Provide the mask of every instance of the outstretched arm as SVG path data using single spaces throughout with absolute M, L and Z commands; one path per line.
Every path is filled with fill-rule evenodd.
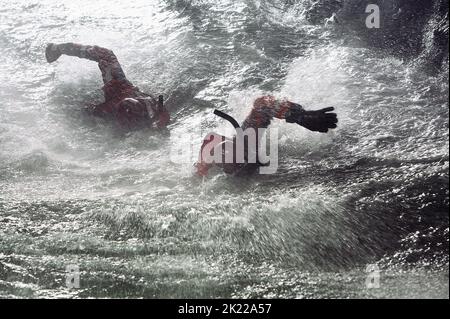
M 62 55 L 75 56 L 84 59 L 86 59 L 98 62 L 99 67 L 101 71 L 104 84 L 105 84 L 112 80 L 125 82 L 131 85 L 131 83 L 126 79 L 125 74 L 119 63 L 117 58 L 113 51 L 102 47 L 89 45 L 83 45 L 75 43 L 60 43 L 62 44 L 49 43 L 46 48 L 45 54 L 47 62 L 51 63 L 57 60 Z
M 250 128 L 258 129 L 259 128 L 267 128 L 270 124 L 273 118 L 283 119 L 290 123 L 296 123 L 310 130 L 325 133 L 330 129 L 336 128 L 338 120 L 336 113 L 330 113 L 335 109 L 331 107 L 315 111 L 306 111 L 301 105 L 285 100 L 278 100 L 272 96 L 263 96 L 254 101 L 254 105 L 250 113 L 244 121 L 242 126 L 243 130 Z

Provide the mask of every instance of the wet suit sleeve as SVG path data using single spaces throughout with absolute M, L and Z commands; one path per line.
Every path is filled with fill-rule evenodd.
M 243 130 L 250 128 L 256 129 L 261 128 L 266 128 L 270 125 L 272 118 L 283 119 L 290 123 L 295 123 L 304 127 L 310 130 L 325 133 L 329 130 L 337 127 L 337 115 L 334 113 L 329 113 L 335 109 L 331 107 L 315 111 L 306 111 L 301 105 L 285 100 L 278 100 L 271 96 L 264 96 L 255 100 L 253 107 L 250 113 L 244 121 L 242 125 Z

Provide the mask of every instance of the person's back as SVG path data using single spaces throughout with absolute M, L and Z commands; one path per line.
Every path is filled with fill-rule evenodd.
M 51 63 L 55 61 L 62 55 L 74 56 L 98 62 L 99 67 L 101 71 L 104 84 L 103 89 L 105 102 L 95 106 L 90 109 L 92 113 L 97 116 L 115 118 L 122 128 L 131 130 L 143 127 L 151 127 L 159 129 L 165 128 L 170 121 L 170 114 L 164 106 L 163 101 L 161 96 L 157 99 L 151 95 L 142 92 L 127 79 L 115 55 L 111 50 L 97 46 L 83 45 L 73 43 L 55 44 L 51 43 L 47 45 L 45 54 L 48 62 Z

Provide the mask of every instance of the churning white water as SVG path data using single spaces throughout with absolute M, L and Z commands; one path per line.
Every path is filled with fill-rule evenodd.
M 0 273 L 0 296 L 29 297 L 348 297 L 448 296 L 448 264 L 438 252 L 432 259 L 417 247 L 417 236 L 429 236 L 430 245 L 448 245 L 448 91 L 447 74 L 427 75 L 414 63 L 366 46 L 341 26 L 312 25 L 305 19 L 308 1 L 205 0 L 187 1 L 41 1 L 10 1 L 0 4 Z M 171 162 L 170 153 L 181 134 L 225 130 L 229 124 L 211 114 L 216 107 L 243 120 L 256 96 L 268 93 L 286 97 L 311 109 L 335 106 L 340 120 L 338 129 L 325 135 L 309 132 L 295 125 L 274 121 L 273 126 L 279 128 L 279 171 L 273 175 L 236 178 L 217 172 L 203 181 L 193 175 L 192 163 L 183 165 Z M 112 123 L 87 116 L 82 107 L 103 101 L 100 72 L 94 62 L 65 56 L 49 66 L 44 59 L 44 49 L 47 42 L 76 42 L 112 48 L 130 80 L 144 91 L 165 95 L 173 117 L 169 135 L 149 132 L 118 133 Z M 365 290 L 366 265 L 387 259 L 386 278 L 382 290 Z M 81 290 L 65 289 L 65 266 L 77 263 L 81 270 Z M 428 261 L 432 268 L 417 267 L 407 276 L 394 270 L 409 258 Z M 202 137 L 185 146 L 197 153 Z

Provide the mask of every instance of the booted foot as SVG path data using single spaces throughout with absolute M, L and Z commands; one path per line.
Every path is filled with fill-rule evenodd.
M 46 59 L 48 63 L 51 63 L 57 60 L 61 55 L 61 53 L 57 45 L 52 43 L 49 43 L 46 48 L 45 55 Z

